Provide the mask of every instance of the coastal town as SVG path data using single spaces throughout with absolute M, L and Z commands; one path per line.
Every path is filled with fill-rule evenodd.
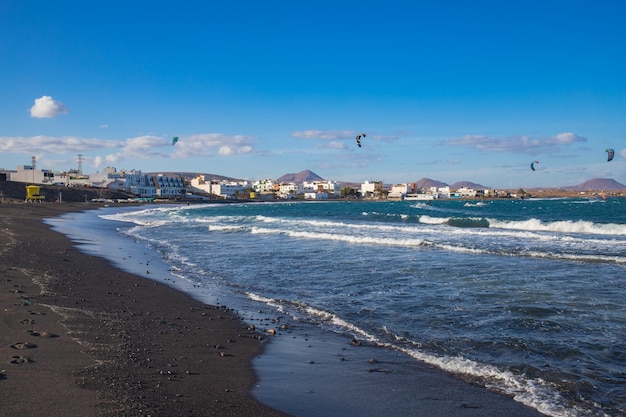
M 279 179 L 245 180 L 226 179 L 205 174 L 187 176 L 164 173 L 143 173 L 138 170 L 127 170 L 119 171 L 113 167 L 107 167 L 100 172 L 85 174 L 80 168 L 61 172 L 43 169 L 37 169 L 34 163 L 30 165 L 19 165 L 15 171 L 4 170 L 0 175 L 0 180 L 27 183 L 33 186 L 50 186 L 80 188 L 95 188 L 114 191 L 124 191 L 144 200 L 165 199 L 203 199 L 210 198 L 246 200 L 324 200 L 342 198 L 357 198 L 399 200 L 425 200 L 463 198 L 502 197 L 519 197 L 514 193 L 466 186 L 455 188 L 443 184 L 425 186 L 415 183 L 387 184 L 377 180 L 367 180 L 360 184 L 326 180 L 309 171 L 305 179 L 288 181 Z M 37 199 L 34 191 L 28 198 Z
M 209 200 L 249 200 L 256 201 L 291 200 L 368 199 L 397 201 L 404 200 L 428 201 L 442 199 L 526 198 L 536 195 L 545 196 L 605 195 L 603 191 L 615 196 L 623 196 L 626 187 L 612 180 L 590 180 L 588 185 L 571 190 L 556 189 L 544 190 L 498 190 L 467 182 L 460 182 L 450 185 L 425 178 L 416 182 L 389 184 L 379 180 L 367 180 L 361 183 L 350 183 L 323 179 L 311 171 L 304 171 L 298 174 L 288 174 L 277 179 L 241 180 L 206 174 L 194 173 L 143 173 L 139 170 L 118 170 L 114 167 L 107 167 L 97 173 L 83 173 L 82 167 L 60 172 L 36 168 L 34 156 L 30 165 L 20 165 L 14 170 L 0 170 L 0 182 L 9 181 L 27 184 L 25 200 L 30 201 L 44 200 L 44 195 L 39 192 L 41 187 L 67 187 L 71 189 L 100 189 L 98 197 L 91 199 L 107 203 L 112 192 L 123 192 L 133 197 L 117 199 L 121 202 L 132 201 Z

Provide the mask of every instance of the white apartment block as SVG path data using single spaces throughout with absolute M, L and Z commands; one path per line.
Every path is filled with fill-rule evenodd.
M 472 197 L 470 198 L 476 197 L 477 193 L 476 190 L 467 188 L 468 187 L 462 187 L 457 190 L 457 191 L 461 196 L 462 197 Z
M 40 170 L 36 169 L 32 166 L 26 165 L 19 165 L 16 172 L 9 172 L 9 179 L 12 181 L 27 183 L 40 184 L 52 184 L 56 181 L 54 180 L 55 175 L 52 171 L 48 170 Z
M 337 182 L 325 180 L 319 181 L 310 181 L 312 182 L 305 181 L 301 184 L 305 192 L 325 192 L 329 194 L 334 194 L 339 192 L 341 187 Z
M 389 191 L 391 186 L 385 184 L 381 181 L 366 181 L 362 183 L 359 191 L 361 195 L 365 197 L 365 196 L 375 194 L 381 191 Z
M 252 186 L 257 193 L 273 193 L 275 190 L 275 186 L 272 180 L 270 179 L 263 179 L 265 180 L 261 180 L 255 181 L 253 182 Z
M 144 175 L 139 172 L 132 174 L 125 174 L 125 178 L 126 182 L 125 187 L 127 191 L 144 198 L 155 198 L 159 197 L 166 198 L 178 197 L 185 193 L 185 185 L 183 179 L 178 177 L 170 177 L 162 175 Z
M 230 181 L 222 180 L 220 181 L 207 179 L 204 174 L 192 179 L 190 183 L 190 189 L 216 195 L 225 198 L 233 198 L 239 193 L 244 191 L 249 188 L 249 183 L 246 181 Z
M 293 183 L 281 183 L 279 187 L 279 197 L 285 199 L 292 198 L 298 195 L 303 195 L 305 191 L 304 187 L 301 185 Z

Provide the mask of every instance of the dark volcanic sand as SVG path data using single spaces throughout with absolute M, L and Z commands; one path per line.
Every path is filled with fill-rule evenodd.
M 0 414 L 5 417 L 68 416 L 285 416 L 256 401 L 248 392 L 256 380 L 250 361 L 262 351 L 261 335 L 247 330 L 244 323 L 227 310 L 203 304 L 166 286 L 116 269 L 105 260 L 80 253 L 65 236 L 50 230 L 41 220 L 69 211 L 89 208 L 85 203 L 67 204 L 0 204 L 0 305 L 2 313 L 0 324 Z

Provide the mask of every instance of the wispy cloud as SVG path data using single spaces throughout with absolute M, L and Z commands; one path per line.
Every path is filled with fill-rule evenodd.
M 0 151 L 24 154 L 50 153 L 55 154 L 70 154 L 116 148 L 121 147 L 121 143 L 117 141 L 87 138 L 82 138 L 70 136 L 64 137 L 36 136 L 31 137 L 0 137 Z
M 342 150 L 347 148 L 346 144 L 345 142 L 333 141 L 329 141 L 331 142 L 326 142 L 320 143 L 316 145 L 316 148 L 329 149 L 340 149 Z
M 57 116 L 61 114 L 65 114 L 69 113 L 69 109 L 65 105 L 59 101 L 55 101 L 51 96 L 45 96 L 45 95 L 41 97 L 34 100 L 34 105 L 31 107 L 30 112 L 31 117 L 36 118 L 52 118 Z
M 238 135 L 230 136 L 217 133 L 210 133 L 208 134 L 200 134 L 181 137 L 175 146 L 172 156 L 175 158 L 204 157 L 214 156 L 218 155 L 223 156 L 229 156 L 246 154 L 251 153 L 255 142 L 253 138 L 242 135 Z
M 110 165 L 126 160 L 135 159 L 154 159 L 204 157 L 215 156 L 232 156 L 245 154 L 253 152 L 254 139 L 240 135 L 230 136 L 212 133 L 181 137 L 176 145 L 172 147 L 170 138 L 160 136 L 146 135 L 129 138 L 122 140 L 109 140 L 94 138 L 37 136 L 29 137 L 0 137 L 0 152 L 37 155 L 38 159 L 52 154 L 65 156 L 66 159 L 77 154 L 82 154 L 97 167 L 106 163 Z M 88 156 L 102 153 L 106 152 L 106 156 Z
M 504 138 L 500 137 L 493 137 L 481 135 L 468 135 L 447 141 L 448 145 L 472 147 L 484 151 L 518 153 L 536 153 L 542 151 L 547 151 L 557 149 L 558 147 L 572 144 L 586 142 L 587 138 L 575 134 L 571 132 L 565 132 L 549 137 L 542 137 L 520 136 Z
M 333 130 L 325 131 L 321 130 L 311 129 L 312 130 L 296 131 L 291 133 L 292 137 L 303 139 L 311 139 L 332 140 L 345 139 L 350 138 L 354 138 L 358 133 L 352 130 Z
M 168 154 L 160 149 L 171 144 L 171 141 L 163 137 L 149 135 L 137 136 L 139 137 L 128 138 L 120 143 L 120 156 L 117 158 L 130 158 L 147 159 L 155 157 L 166 157 Z
M 337 130 L 326 130 L 309 129 L 311 130 L 295 131 L 291 133 L 292 138 L 307 139 L 329 141 L 333 141 L 327 145 L 317 145 L 318 148 L 347 149 L 345 145 L 338 141 L 347 139 L 354 140 L 356 136 L 363 133 L 361 131 L 337 129 Z M 364 141 L 367 140 L 391 142 L 398 139 L 398 136 L 394 135 L 370 135 L 365 132 L 365 139 L 361 139 Z

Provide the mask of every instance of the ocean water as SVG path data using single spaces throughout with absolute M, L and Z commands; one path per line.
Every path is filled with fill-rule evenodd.
M 325 333 L 344 336 L 399 354 L 408 361 L 422 361 L 510 397 L 551 416 L 626 416 L 626 199 L 569 198 L 483 201 L 433 201 L 430 205 L 415 201 L 377 202 L 293 202 L 114 208 L 70 214 L 53 225 L 83 245 L 114 260 L 123 249 L 123 241 L 137 243 L 169 267 L 170 279 L 185 282 L 185 290 L 208 298 L 208 302 L 222 302 L 249 315 L 262 311 L 268 316 L 282 316 L 282 322 L 311 326 Z M 112 232 L 126 239 L 112 247 L 107 238 Z M 137 262 L 138 271 L 150 266 Z

